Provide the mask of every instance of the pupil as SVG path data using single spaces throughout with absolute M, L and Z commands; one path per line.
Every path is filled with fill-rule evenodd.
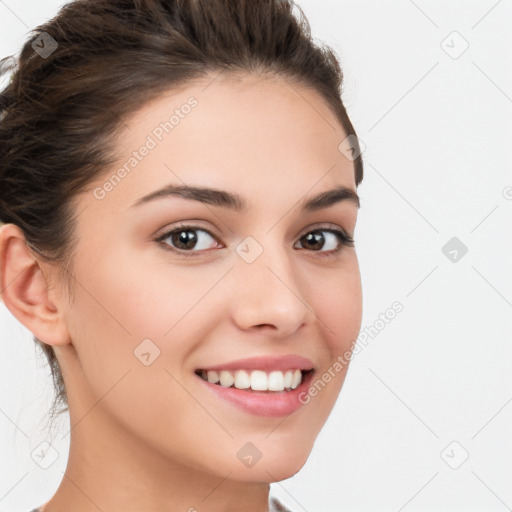
M 316 232 L 314 233 L 309 233 L 306 237 L 306 238 L 308 242 L 309 243 L 313 242 L 313 245 L 316 244 L 321 246 L 323 242 L 323 236 L 320 232 Z
M 178 238 L 178 246 L 182 244 L 186 248 L 194 247 L 196 242 L 197 242 L 197 236 L 196 236 L 194 231 L 190 230 L 186 230 L 188 231 L 182 231 L 178 233 L 177 232 Z M 186 244 L 192 242 L 194 243 L 190 246 L 190 247 Z

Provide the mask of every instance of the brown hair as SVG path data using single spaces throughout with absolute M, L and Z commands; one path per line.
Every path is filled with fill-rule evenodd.
M 11 80 L 0 93 L 0 222 L 16 224 L 23 231 L 28 247 L 46 261 L 58 263 L 59 275 L 70 274 L 75 242 L 73 232 L 77 213 L 72 200 L 115 161 L 114 143 L 127 116 L 164 91 L 183 87 L 194 80 L 203 79 L 217 73 L 234 76 L 246 73 L 264 73 L 284 78 L 317 91 L 336 115 L 347 135 L 354 135 L 353 145 L 357 152 L 354 164 L 356 186 L 363 180 L 363 165 L 356 134 L 341 99 L 343 76 L 338 59 L 330 47 L 312 40 L 309 24 L 302 10 L 290 0 L 81 0 L 66 4 L 54 18 L 32 31 L 16 60 L 9 57 L 2 60 L 4 74 L 10 59 L 15 62 Z M 63 377 L 52 347 L 33 337 L 48 359 L 56 392 L 51 414 L 53 418 L 68 409 Z M 57 413 L 58 404 L 64 405 Z

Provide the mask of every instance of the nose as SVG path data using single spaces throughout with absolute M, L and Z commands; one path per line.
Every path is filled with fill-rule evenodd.
M 237 262 L 231 276 L 234 281 L 234 291 L 231 308 L 233 320 L 239 328 L 244 330 L 259 329 L 268 329 L 272 335 L 282 338 L 293 334 L 314 316 L 313 312 L 306 299 L 305 291 L 308 287 L 301 277 L 284 248 L 270 250 L 266 249 L 254 262 L 250 263 L 241 258 Z

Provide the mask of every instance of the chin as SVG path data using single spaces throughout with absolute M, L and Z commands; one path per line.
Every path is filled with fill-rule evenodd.
M 301 470 L 305 464 L 311 452 L 299 451 L 301 452 L 283 453 L 279 451 L 268 457 L 263 457 L 251 467 L 243 468 L 245 467 L 237 468 L 232 474 L 230 478 L 237 481 L 273 483 L 291 478 Z

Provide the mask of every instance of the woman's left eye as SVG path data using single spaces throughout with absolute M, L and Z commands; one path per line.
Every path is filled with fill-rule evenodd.
M 201 252 L 209 248 L 219 247 L 219 243 L 215 236 L 207 230 L 196 226 L 180 226 L 180 227 L 167 232 L 158 237 L 155 241 L 162 243 L 166 249 L 188 256 L 196 256 Z M 318 228 L 308 232 L 298 240 L 302 245 L 307 244 L 312 245 L 312 251 L 324 253 L 322 256 L 332 256 L 340 252 L 344 246 L 354 247 L 354 240 L 341 229 L 331 227 L 328 229 Z M 328 250 L 317 250 L 320 244 L 323 249 L 326 245 Z M 212 239 L 214 243 L 209 242 L 208 238 Z M 197 234 L 202 232 L 203 236 Z M 327 236 L 322 234 L 327 232 Z M 171 243 L 166 243 L 167 239 Z
M 310 244 L 314 247 L 320 244 L 323 249 L 326 245 L 332 247 L 325 251 L 313 251 L 318 252 L 327 253 L 321 255 L 322 257 L 335 256 L 341 251 L 343 247 L 354 247 L 354 240 L 347 234 L 344 231 L 337 228 L 324 229 L 320 228 L 315 230 L 314 230 L 307 233 L 298 240 L 303 244 L 302 240 L 305 240 L 305 243 Z M 322 234 L 327 233 L 327 237 Z

